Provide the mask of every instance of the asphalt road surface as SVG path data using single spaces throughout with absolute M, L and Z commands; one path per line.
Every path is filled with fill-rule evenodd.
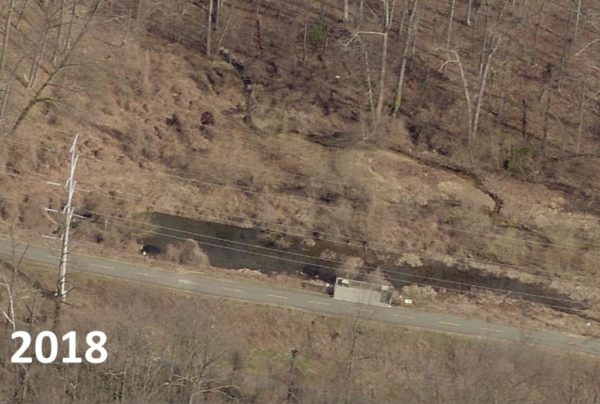
M 252 302 L 290 307 L 323 314 L 343 316 L 362 316 L 369 320 L 456 334 L 513 341 L 526 341 L 530 343 L 592 354 L 600 356 L 600 339 L 571 334 L 501 325 L 474 319 L 467 319 L 445 314 L 429 313 L 413 309 L 396 307 L 389 308 L 368 306 L 335 300 L 328 296 L 308 292 L 220 279 L 215 279 L 196 274 L 185 274 L 103 258 L 77 254 L 71 254 L 70 259 L 73 263 L 73 269 L 78 271 L 182 290 L 189 292 L 243 300 Z M 58 260 L 56 252 L 47 248 L 31 246 L 25 258 L 30 261 L 57 266 Z M 0 239 L 0 255 L 11 255 L 11 243 Z M 23 245 L 18 245 L 18 250 L 23 252 Z

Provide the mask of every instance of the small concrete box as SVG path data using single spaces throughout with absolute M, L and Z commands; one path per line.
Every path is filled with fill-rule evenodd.
M 351 302 L 377 306 L 387 307 L 391 307 L 392 292 L 393 288 L 385 285 L 380 285 L 338 277 L 335 281 L 333 299 L 342 300 Z

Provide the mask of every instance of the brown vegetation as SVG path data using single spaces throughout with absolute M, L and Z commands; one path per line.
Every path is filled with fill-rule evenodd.
M 600 372 L 598 361 L 585 356 L 541 350 L 528 344 L 526 339 L 517 344 L 462 338 L 371 323 L 368 311 L 357 312 L 354 319 L 327 317 L 288 309 L 179 294 L 151 287 L 73 274 L 73 282 L 78 286 L 70 295 L 70 305 L 64 307 L 57 334 L 76 329 L 80 336 L 92 330 L 104 330 L 108 336 L 108 361 L 100 365 L 31 365 L 21 368 L 6 362 L 15 348 L 4 326 L 0 338 L 0 396 L 11 402 L 179 402 L 210 403 L 235 401 L 261 403 L 289 401 L 319 403 L 409 402 L 413 403 L 448 402 L 595 402 L 600 394 L 597 382 Z M 54 311 L 46 289 L 54 286 L 54 274 L 43 268 L 21 267 L 12 289 L 15 300 L 14 315 L 17 329 L 28 329 L 34 334 L 52 327 Z M 5 312 L 7 293 L 3 283 L 0 298 L 0 311 Z M 8 263 L 0 273 L 3 282 L 11 272 Z
M 62 208 L 63 194 L 43 182 L 65 178 L 64 150 L 76 131 L 82 135 L 76 208 L 90 220 L 77 222 L 73 236 L 120 251 L 137 252 L 137 240 L 150 226 L 126 226 L 118 220 L 136 218 L 150 211 L 272 229 L 357 243 L 369 251 L 392 249 L 479 268 L 482 261 L 498 265 L 486 270 L 524 279 L 533 284 L 546 284 L 577 299 L 588 299 L 591 311 L 599 312 L 598 278 L 600 109 L 598 61 L 600 7 L 593 1 L 478 1 L 396 0 L 351 2 L 344 12 L 342 1 L 136 1 L 112 2 L 68 1 L 10 2 L 0 13 L 3 36 L 0 67 L 0 230 L 15 222 L 24 238 L 32 234 L 61 232 L 40 207 Z

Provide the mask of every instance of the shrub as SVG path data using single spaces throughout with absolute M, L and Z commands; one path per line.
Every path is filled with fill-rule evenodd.
M 504 168 L 509 171 L 516 174 L 525 174 L 529 169 L 529 165 L 533 156 L 533 152 L 531 148 L 527 147 L 523 147 L 511 152 L 508 157 L 504 164 Z
M 326 33 L 324 27 L 319 23 L 312 24 L 308 27 L 307 38 L 309 43 L 314 46 L 318 46 L 325 42 Z
M 186 240 L 173 244 L 168 244 L 163 254 L 162 254 L 164 258 L 172 262 L 175 262 L 184 265 L 199 265 L 201 266 L 210 264 L 208 257 L 199 246 L 197 242 L 191 239 Z

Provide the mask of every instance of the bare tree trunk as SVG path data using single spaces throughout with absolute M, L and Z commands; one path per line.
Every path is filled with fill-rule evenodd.
M 126 26 L 126 30 L 121 42 L 120 46 L 124 46 L 128 40 L 130 34 L 131 28 L 131 24 L 133 17 L 133 8 L 130 4 L 128 7 L 128 13 Z
M 380 78 L 379 89 L 379 95 L 376 110 L 376 121 L 378 122 L 381 116 L 383 107 L 385 90 L 385 79 L 387 59 L 388 33 L 389 32 L 383 32 L 383 40 L 381 58 Z
M 62 32 L 63 21 L 64 17 L 64 12 L 65 0 L 61 0 L 59 8 L 59 17 L 58 15 L 59 20 L 57 26 L 57 32 L 55 37 L 52 58 L 52 64 L 56 64 L 58 52 L 60 44 L 60 40 Z
M 21 111 L 17 119 L 7 134 L 15 137 L 18 129 L 33 107 L 40 102 L 53 101 L 48 97 L 44 97 L 43 94 L 47 87 L 53 84 L 55 77 L 66 68 L 70 66 L 69 62 L 74 51 L 88 32 L 89 32 L 90 26 L 96 15 L 103 0 L 96 0 L 89 5 L 88 12 L 72 44 L 68 43 L 67 49 L 60 61 L 59 65 L 54 68 L 48 75 L 46 79 L 40 87 L 35 92 L 26 105 Z
M 529 143 L 528 128 L 528 105 L 526 100 L 522 98 L 522 112 L 521 127 L 522 137 L 527 140 L 527 143 Z
M 576 153 L 580 152 L 581 145 L 581 141 L 584 125 L 586 96 L 585 91 L 585 86 L 582 80 L 581 87 L 581 98 L 579 114 L 579 121 L 577 134 Z
M 15 66 L 11 72 L 9 76 L 5 87 L 1 105 L 0 106 L 0 124 L 2 123 L 4 116 L 9 97 L 10 97 L 11 88 L 12 82 L 15 76 L 19 66 L 25 57 L 24 55 Z
M 303 65 L 306 61 L 307 57 L 307 46 L 308 22 L 306 22 L 304 27 L 303 44 L 303 50 L 302 61 Z
M 23 0 L 15 26 L 16 29 L 18 29 L 21 21 L 22 21 L 24 14 L 28 4 L 28 0 Z
M 343 21 L 346 22 L 347 22 L 349 17 L 349 13 L 348 6 L 349 8 L 348 0 L 343 0 L 344 2 L 343 7 Z
M 206 50 L 206 54 L 207 56 L 211 56 L 211 45 L 212 47 L 211 40 L 212 32 L 213 4 L 213 0 L 209 0 L 208 16 L 207 27 L 207 37 Z
M 449 55 L 454 57 L 454 59 L 449 59 L 445 62 L 442 65 L 439 69 L 440 72 L 442 72 L 448 64 L 453 63 L 457 64 L 459 69 L 460 76 L 463 87 L 464 95 L 466 103 L 468 128 L 468 134 L 469 142 L 470 144 L 473 136 L 473 116 L 472 112 L 473 108 L 468 82 L 462 62 L 458 53 L 454 50 L 445 50 Z
M 226 34 L 227 34 L 232 16 L 234 11 L 235 4 L 236 3 L 232 0 L 230 8 L 222 30 L 217 43 L 217 50 L 221 49 L 221 46 Z M 221 5 L 222 7 L 222 2 Z
M 477 102 L 475 110 L 475 114 L 473 119 L 472 132 L 472 140 L 474 140 L 477 136 L 481 107 L 483 102 L 483 98 L 485 90 L 490 67 L 492 59 L 494 54 L 497 50 L 502 40 L 498 37 L 493 37 L 491 47 L 488 54 L 486 58 L 485 64 L 480 82 L 479 93 L 477 98 Z
M 473 137 L 472 135 L 473 131 L 472 116 L 472 104 L 468 84 L 463 66 L 457 53 L 455 53 L 456 59 L 458 65 L 461 78 L 463 84 L 463 88 L 467 106 L 468 124 L 468 131 L 469 143 L 471 142 Z
M 384 10 L 384 22 L 382 32 L 383 39 L 382 43 L 381 60 L 380 74 L 379 95 L 376 110 L 376 119 L 375 126 L 381 117 L 384 102 L 385 88 L 385 79 L 387 63 L 387 53 L 389 34 L 392 24 L 395 5 L 395 0 L 383 0 Z
M 63 49 L 63 53 L 67 52 L 71 46 L 71 38 L 73 27 L 75 16 L 77 1 L 78 0 L 72 0 L 72 7 L 70 13 L 69 21 L 67 25 L 67 32 Z
M 396 91 L 396 95 L 392 114 L 395 115 L 399 109 L 401 104 L 403 91 L 403 86 L 405 75 L 407 61 L 409 53 L 409 49 L 415 35 L 416 27 L 414 23 L 418 5 L 418 0 L 413 0 L 413 1 L 409 16 L 407 29 L 404 46 L 400 71 Z
M 483 35 L 480 37 L 482 37 L 480 58 L 479 65 L 479 70 L 478 74 L 481 79 L 482 76 L 486 58 L 487 48 L 487 42 L 488 38 L 487 34 L 488 30 L 488 16 L 485 16 Z
M 583 0 L 577 0 L 577 4 L 575 20 L 574 24 L 573 43 L 577 40 L 580 22 L 581 17 L 582 1 Z
M 418 37 L 419 27 L 419 23 L 420 19 L 418 13 L 415 17 L 415 20 L 413 25 L 414 27 L 412 35 L 412 48 L 410 52 L 410 56 L 411 66 L 414 65 L 415 58 L 416 54 L 417 43 Z
M 222 4 L 224 0 L 215 0 L 217 1 L 215 15 L 215 29 L 218 30 L 219 28 L 220 19 L 221 11 Z
M 369 111 L 374 112 L 375 108 L 371 75 L 369 58 L 367 48 L 361 40 L 361 44 L 363 48 L 363 53 L 365 61 L 365 79 L 367 86 L 367 98 Z
M 257 35 L 257 39 L 259 47 L 259 49 L 262 53 L 263 48 L 262 43 L 261 28 L 260 21 L 260 17 L 259 0 L 256 0 L 256 5 L 255 16 Z
M 29 89 L 33 88 L 39 69 L 45 55 L 47 46 L 48 38 L 49 38 L 50 26 L 48 26 L 45 31 L 41 49 L 39 53 L 32 63 L 32 67 L 27 87 Z
M 551 100 L 551 92 L 547 95 L 546 106 L 543 121 L 543 132 L 542 141 L 540 149 L 541 149 L 541 154 L 542 158 L 546 158 L 546 151 L 548 136 L 549 125 Z
M 472 14 L 472 6 L 473 0 L 468 0 L 467 12 L 466 19 L 466 24 L 469 26 L 473 25 L 472 24 L 471 18 Z
M 14 4 L 14 0 L 10 0 L 8 6 L 7 15 L 5 23 L 4 32 L 3 43 L 2 50 L 0 54 L 0 73 L 4 68 L 5 60 L 10 36 L 11 24 L 12 15 Z
M 446 49 L 449 50 L 451 49 L 451 44 L 452 32 L 455 7 L 456 0 L 449 0 L 451 1 L 450 6 L 450 11 L 448 27 L 446 42 Z
M 359 0 L 358 7 L 358 12 L 356 18 L 356 25 L 359 26 L 362 22 L 364 11 L 364 0 Z

